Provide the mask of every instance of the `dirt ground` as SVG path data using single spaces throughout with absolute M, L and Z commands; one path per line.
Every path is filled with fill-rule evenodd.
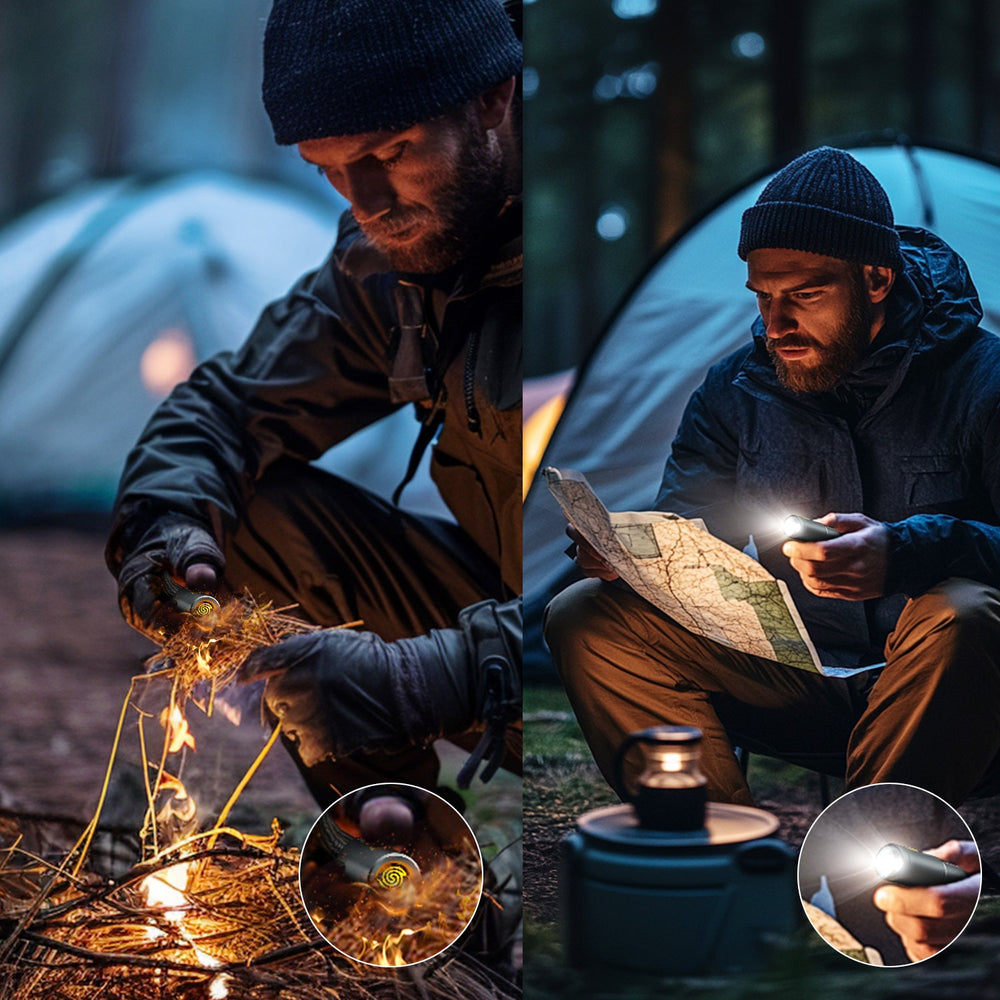
M 89 820 L 96 808 L 119 717 L 133 677 L 143 675 L 143 661 L 157 648 L 126 625 L 117 611 L 115 584 L 103 563 L 104 532 L 35 527 L 0 534 L 0 808 Z M 187 713 L 198 751 L 185 750 L 181 778 L 198 803 L 201 820 L 215 818 L 269 736 L 252 709 L 236 727 L 217 712 L 209 719 L 193 708 Z M 266 832 L 275 816 L 288 828 L 292 842 L 301 842 L 319 811 L 289 755 L 276 745 L 242 794 L 230 818 L 244 832 Z M 520 780 L 501 770 L 486 787 L 476 781 L 467 796 L 467 814 L 483 845 L 505 845 L 518 835 L 520 822 Z M 145 807 L 136 709 L 129 709 L 102 822 L 137 830 Z M 163 734 L 156 718 L 166 703 L 166 686 L 142 681 L 136 684 L 132 701 L 151 716 L 144 725 L 148 756 L 158 756 Z M 438 743 L 443 779 L 454 776 L 466 755 L 449 744 Z

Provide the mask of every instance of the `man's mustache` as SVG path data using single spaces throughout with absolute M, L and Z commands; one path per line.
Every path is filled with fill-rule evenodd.
M 404 212 L 394 212 L 362 224 L 362 231 L 372 239 L 391 238 L 404 232 L 423 220 L 425 213 L 420 210 L 408 210 Z
M 779 349 L 792 348 L 813 348 L 818 350 L 822 350 L 822 344 L 813 338 L 806 335 L 790 334 L 775 340 L 768 338 L 766 341 L 766 347 L 769 352 L 773 353 Z

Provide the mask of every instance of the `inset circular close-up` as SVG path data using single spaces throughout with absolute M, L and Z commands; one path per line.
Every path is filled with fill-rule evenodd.
M 981 889 L 981 859 L 973 836 L 961 815 L 940 797 L 913 785 L 886 783 L 857 788 L 834 801 L 812 824 L 801 847 L 798 868 L 799 892 L 806 914 L 817 933 L 832 947 L 855 961 L 882 966 L 908 965 L 933 957 L 953 942 L 966 927 L 976 907 Z
M 440 796 L 412 785 L 385 783 L 358 789 L 338 799 L 317 819 L 302 848 L 299 877 L 304 906 L 315 927 L 332 946 L 351 959 L 377 966 L 403 966 L 429 960 L 451 945 L 466 929 L 478 906 L 483 890 L 483 860 L 474 834 L 460 813 Z

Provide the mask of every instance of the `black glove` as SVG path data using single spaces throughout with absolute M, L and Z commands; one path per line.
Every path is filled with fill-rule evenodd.
M 437 738 L 460 734 L 485 721 L 494 732 L 499 725 L 500 742 L 495 754 L 503 754 L 503 725 L 521 715 L 520 601 L 503 605 L 488 600 L 461 611 L 458 627 L 389 642 L 372 633 L 333 628 L 287 638 L 276 644 L 255 650 L 242 666 L 242 679 L 269 677 L 263 700 L 281 723 L 284 734 L 295 744 L 304 766 L 310 767 L 327 758 L 335 759 L 370 750 L 398 751 L 415 746 L 428 746 Z
M 117 576 L 121 611 L 129 626 L 158 641 L 160 628 L 157 623 L 164 600 L 162 576 L 164 571 L 184 578 L 189 587 L 196 590 L 213 590 L 225 567 L 223 554 L 212 535 L 198 522 L 179 514 L 165 514 L 156 520 L 143 534 L 135 548 L 124 556 Z

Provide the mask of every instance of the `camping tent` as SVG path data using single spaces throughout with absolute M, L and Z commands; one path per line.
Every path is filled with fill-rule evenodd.
M 101 181 L 43 206 L 5 228 L 0 238 L 0 522 L 55 512 L 107 511 L 126 455 L 158 401 L 204 357 L 238 346 L 249 333 L 262 307 L 285 291 L 301 273 L 320 264 L 330 250 L 344 201 L 333 196 L 325 202 L 283 187 L 212 172 L 202 172 L 151 179 Z M 362 437 L 339 446 L 328 460 L 340 473 L 389 494 L 405 467 L 417 428 L 410 414 L 402 411 Z M 410 485 L 405 495 L 409 508 L 441 510 L 435 492 L 425 480 Z
M 661 254 L 614 317 L 580 373 L 540 465 L 582 470 L 609 510 L 647 510 L 654 502 L 666 456 L 685 404 L 709 366 L 747 342 L 756 307 L 753 295 L 745 289 L 746 270 L 736 251 L 741 215 L 756 199 L 770 175 L 747 186 L 691 226 Z M 879 178 L 889 194 L 897 223 L 924 227 L 938 233 L 964 257 L 980 292 L 987 328 L 1000 332 L 1000 167 L 964 155 L 928 148 L 899 144 L 849 150 Z M 574 578 L 575 570 L 561 552 L 566 544 L 562 514 L 537 477 L 526 499 L 524 517 L 524 579 L 526 599 L 525 661 L 529 673 L 544 674 L 551 670 L 540 635 L 540 617 L 546 601 Z

